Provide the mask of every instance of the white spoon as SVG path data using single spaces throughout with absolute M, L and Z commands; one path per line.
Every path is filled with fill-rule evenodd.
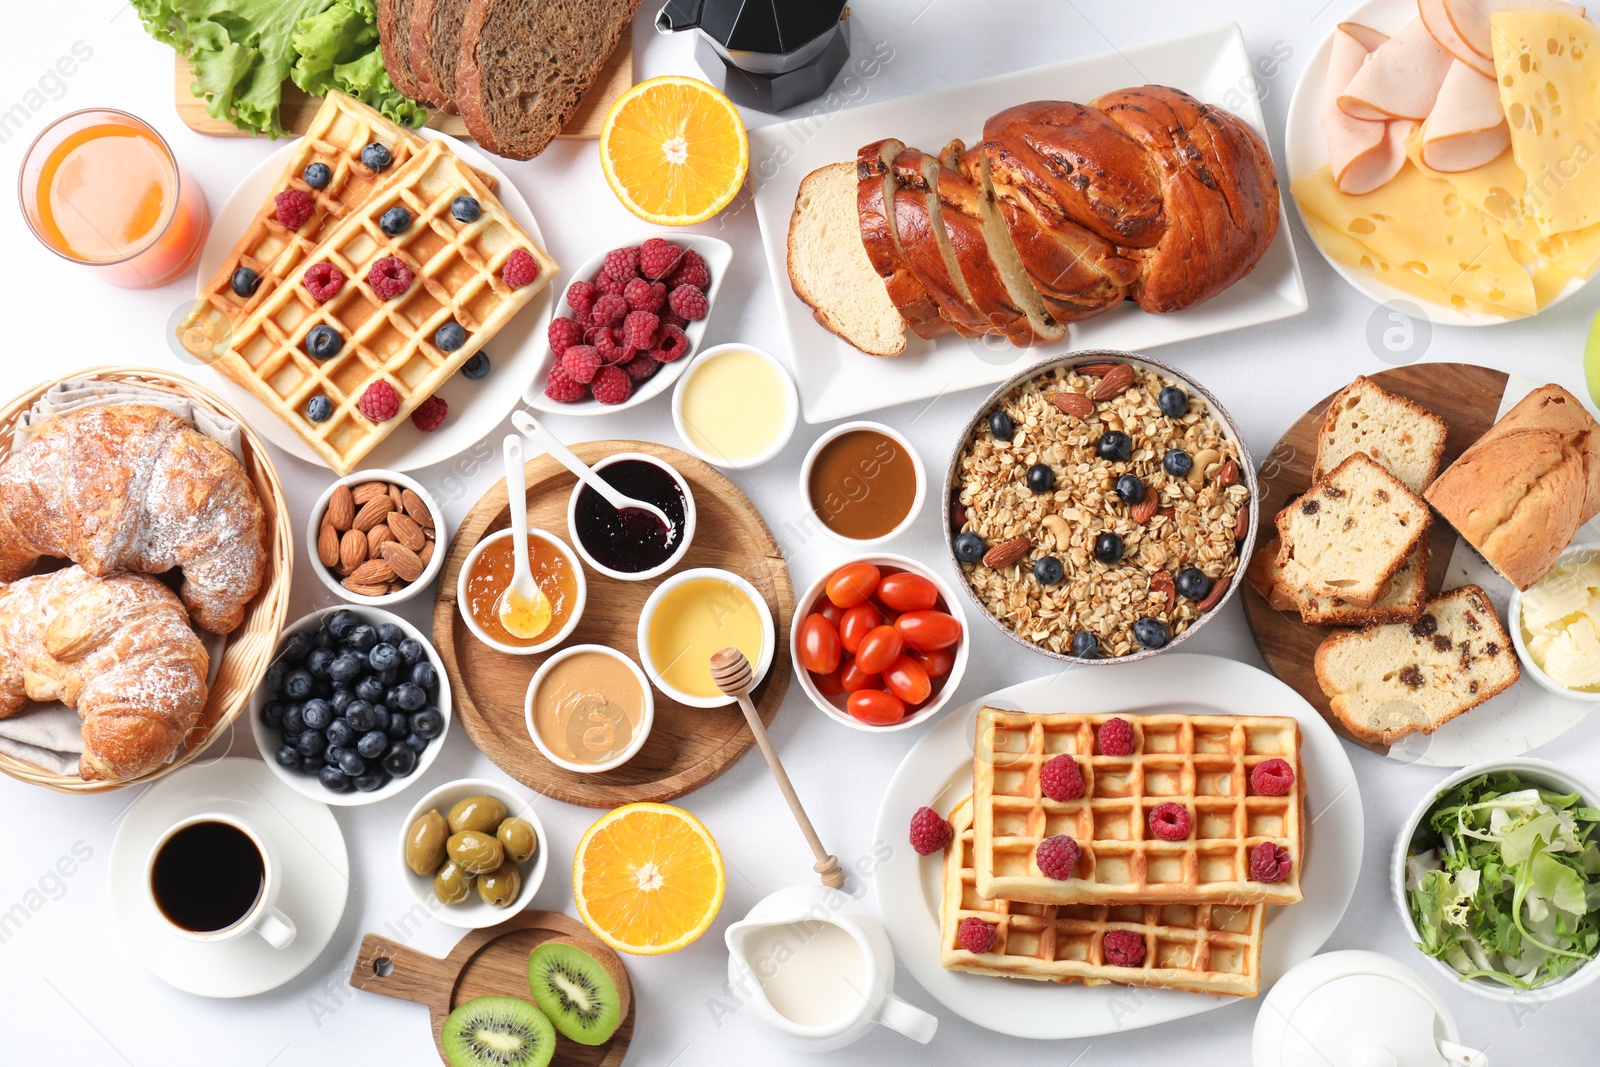
M 504 438 L 504 459 L 514 555 L 514 571 L 511 582 L 498 599 L 496 606 L 499 622 L 511 635 L 525 640 L 536 638 L 547 629 L 553 616 L 552 604 L 532 577 L 528 545 L 528 529 L 526 509 L 526 483 L 521 438 L 514 433 Z
M 626 496 L 597 474 L 579 459 L 559 440 L 526 411 L 518 410 L 512 414 L 512 423 L 520 432 L 560 463 L 619 512 L 631 509 L 643 511 L 658 520 L 667 531 L 674 530 L 674 524 L 660 508 L 651 503 Z

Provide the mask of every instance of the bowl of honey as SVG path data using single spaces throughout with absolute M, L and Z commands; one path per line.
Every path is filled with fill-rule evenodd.
M 689 707 L 716 708 L 735 702 L 720 691 L 711 675 L 710 660 L 715 653 L 730 646 L 738 648 L 753 667 L 754 685 L 763 681 L 774 659 L 776 642 L 775 622 L 765 598 L 745 577 L 717 568 L 693 568 L 672 576 L 657 587 L 642 607 L 636 642 L 644 668 L 655 688 L 675 701 Z
M 654 700 L 649 679 L 632 659 L 612 648 L 594 643 L 568 647 L 547 658 L 532 678 L 525 699 L 525 719 L 529 735 L 543 755 L 558 766 L 579 773 L 601 773 L 623 765 L 641 749 L 653 725 Z
M 926 470 L 916 450 L 903 435 L 886 425 L 868 421 L 852 421 L 835 427 L 817 439 L 803 459 L 799 486 L 812 520 L 831 538 L 858 547 L 880 545 L 895 538 L 909 527 L 921 510 L 926 493 Z
M 536 527 L 528 530 L 529 565 L 536 585 L 551 602 L 552 615 L 544 630 L 531 638 L 516 637 L 501 623 L 498 603 L 512 581 L 514 566 L 513 530 L 506 528 L 486 536 L 469 552 L 458 578 L 457 605 L 469 629 L 477 639 L 493 649 L 512 655 L 529 655 L 549 651 L 571 635 L 582 615 L 586 601 L 587 588 L 581 565 L 570 546 L 554 534 Z
M 660 577 L 679 563 L 687 552 L 696 530 L 696 511 L 690 484 L 669 462 L 643 453 L 615 453 L 592 465 L 592 471 L 626 496 L 652 504 L 664 513 L 668 521 L 664 527 L 659 518 L 639 508 L 616 510 L 600 494 L 580 482 L 575 485 L 568 502 L 567 523 L 582 561 L 601 575 L 623 581 L 645 581 Z

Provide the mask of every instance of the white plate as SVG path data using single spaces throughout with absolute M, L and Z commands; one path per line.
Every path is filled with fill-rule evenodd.
M 1288 190 L 1295 180 L 1328 164 L 1328 154 L 1319 114 L 1324 101 L 1323 89 L 1334 34 L 1330 31 L 1304 66 L 1290 101 L 1285 136 L 1287 179 L 1281 185 L 1286 203 L 1294 200 Z M 1338 274 L 1361 293 L 1379 304 L 1394 304 L 1397 310 L 1409 313 L 1414 308 L 1422 311 L 1429 322 L 1448 325 L 1477 326 L 1495 325 L 1518 320 L 1460 309 L 1427 301 L 1344 266 L 1329 256 L 1307 228 L 1303 232 Z M 1417 16 L 1416 0 L 1369 0 L 1347 13 L 1339 22 L 1357 22 L 1392 35 Z M 1585 279 L 1574 279 L 1543 311 L 1563 301 L 1587 284 Z
M 523 397 L 524 403 L 536 410 L 560 415 L 592 416 L 621 411 L 644 403 L 665 391 L 680 378 L 699 350 L 711 314 L 715 312 L 717 295 L 732 258 L 731 245 L 717 238 L 691 233 L 653 233 L 614 247 L 636 246 L 652 236 L 662 236 L 678 246 L 697 252 L 706 263 L 711 278 L 706 294 L 711 310 L 707 316 L 689 323 L 684 331 L 690 346 L 687 353 L 635 387 L 627 400 L 617 405 L 604 405 L 590 396 L 579 402 L 563 403 L 548 398 L 544 393 L 551 356 L 548 341 L 548 329 L 551 318 L 572 315 L 565 299 L 566 290 L 579 281 L 592 281 L 600 272 L 607 251 L 598 252 L 580 266 L 562 289 L 561 299 L 551 301 L 547 313 L 541 316 L 541 331 L 535 342 L 539 355 Z
M 1308 305 L 1284 211 L 1274 241 L 1251 274 L 1199 307 L 1168 315 L 1145 314 L 1131 303 L 1072 327 L 1058 343 L 1025 349 L 994 340 L 969 342 L 953 335 L 931 342 L 908 334 L 905 353 L 891 360 L 865 355 L 819 325 L 788 284 L 786 237 L 799 182 L 817 167 L 854 159 L 860 146 L 889 135 L 932 149 L 957 136 L 975 137 L 990 114 L 1034 99 L 1090 100 L 1106 92 L 1155 80 L 1235 113 L 1266 136 L 1258 100 L 1240 87 L 1254 84 L 1250 58 L 1237 25 L 1230 24 L 1166 41 L 1064 62 L 834 114 L 819 125 L 813 116 L 749 131 L 752 175 L 772 175 L 752 185 L 767 262 L 807 423 L 821 423 L 901 403 L 1004 381 L 1030 362 L 1073 348 L 1140 350 L 1298 315 Z
M 251 996 L 274 989 L 297 976 L 324 951 L 343 914 L 350 882 L 346 845 L 331 810 L 290 790 L 255 759 L 224 759 L 191 765 L 151 785 L 128 810 L 112 846 L 109 876 L 112 913 L 124 940 L 143 965 L 168 985 L 198 996 L 229 998 Z M 269 836 L 285 872 L 278 907 L 294 921 L 298 933 L 288 948 L 275 949 L 253 934 L 222 942 L 202 943 L 180 936 L 163 918 L 146 888 L 146 861 L 158 838 L 178 820 L 205 811 L 233 812 Z
M 1234 997 L 1107 985 L 1091 987 L 1009 979 L 947 971 L 939 963 L 942 856 L 918 857 L 906 841 L 911 815 L 926 804 L 943 813 L 970 792 L 976 712 L 985 704 L 1031 712 L 1244 714 L 1265 713 L 1292 715 L 1301 723 L 1307 842 L 1302 903 L 1268 908 L 1261 964 L 1263 991 L 1288 970 L 1316 953 L 1340 922 L 1353 894 L 1362 859 L 1364 831 L 1362 803 L 1351 764 L 1336 736 L 1312 707 L 1275 677 L 1233 660 L 1177 653 L 1146 661 L 1056 673 L 991 693 L 939 722 L 910 750 L 891 780 L 880 809 L 875 833 L 894 850 L 875 876 L 876 903 L 900 960 L 925 989 L 946 1007 L 977 1025 L 1012 1036 L 1039 1039 L 1086 1038 L 1169 1022 L 1237 1002 Z
M 448 404 L 448 417 L 440 428 L 428 434 L 417 430 L 408 420 L 362 459 L 362 466 L 409 471 L 446 460 L 479 443 L 485 428 L 498 424 L 512 410 L 540 363 L 545 350 L 542 331 L 555 282 L 550 282 L 482 348 L 492 365 L 487 377 L 474 382 L 457 373 L 436 392 Z M 214 215 L 210 234 L 198 260 L 197 286 L 202 285 L 217 271 L 279 178 L 295 143 L 291 142 L 265 158 L 237 185 Z M 320 467 L 327 466 L 297 433 L 244 388 L 217 372 L 217 388 L 255 430 L 289 454 Z M 526 200 L 501 169 L 477 149 L 447 135 L 425 128 L 415 131 L 424 138 L 444 140 L 465 162 L 497 179 L 495 195 L 534 242 L 544 247 L 544 238 Z

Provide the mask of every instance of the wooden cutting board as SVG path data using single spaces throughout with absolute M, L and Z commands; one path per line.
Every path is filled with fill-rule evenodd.
M 432 1035 L 442 1061 L 441 1029 L 447 1017 L 458 1005 L 481 996 L 512 996 L 532 1002 L 526 968 L 532 950 L 558 935 L 581 941 L 593 956 L 621 961 L 611 949 L 595 939 L 581 923 L 565 915 L 543 911 L 525 911 L 492 928 L 470 932 L 441 960 L 376 934 L 365 935 L 349 980 L 354 988 L 427 1005 L 430 1011 Z M 623 1061 L 632 1038 L 636 1006 L 629 983 L 631 1008 L 612 1039 L 598 1046 L 585 1046 L 558 1035 L 553 1067 L 618 1067 Z
M 1423 363 L 1368 375 L 1383 388 L 1417 402 L 1446 420 L 1449 428 L 1441 471 L 1495 423 L 1509 376 L 1504 372 L 1468 364 Z M 1276 611 L 1247 582 L 1243 590 L 1246 616 L 1259 649 L 1274 673 L 1315 707 L 1339 734 L 1378 752 L 1387 752 L 1387 746 L 1369 744 L 1351 736 L 1332 712 L 1313 670 L 1317 648 L 1331 629 L 1304 624 L 1297 613 Z M 1310 487 L 1320 428 L 1333 393 L 1305 413 L 1281 438 L 1262 463 L 1259 476 L 1263 524 L 1257 551 L 1272 541 L 1271 521 L 1283 507 Z M 1430 527 L 1429 597 L 1438 594 L 1459 536 L 1448 523 L 1436 516 Z
M 600 774 L 581 774 L 556 766 L 540 753 L 528 734 L 525 716 L 526 688 L 546 655 L 509 655 L 489 648 L 472 635 L 456 606 L 458 575 L 467 555 L 480 539 L 511 524 L 503 478 L 473 506 L 458 528 L 439 577 L 433 629 L 434 639 L 451 681 L 455 713 L 475 745 L 507 774 L 542 794 L 572 804 L 607 808 L 634 802 L 663 802 L 682 796 L 719 776 L 755 743 L 737 704 L 711 709 L 687 708 L 656 690 L 654 725 L 641 750 L 623 766 Z M 684 559 L 670 574 L 697 567 L 717 567 L 743 576 L 764 596 L 775 623 L 777 650 L 767 676 L 751 695 L 764 723 L 770 725 L 788 689 L 792 671 L 787 642 L 796 597 L 782 552 L 759 512 L 732 482 L 706 463 L 666 445 L 633 441 L 597 441 L 571 446 L 574 453 L 587 464 L 619 452 L 639 452 L 666 460 L 689 481 L 697 513 L 696 534 Z M 586 568 L 587 596 L 583 617 L 562 647 L 592 642 L 615 648 L 638 662 L 637 631 L 641 608 L 659 582 L 614 580 Z M 528 523 L 572 543 L 565 512 L 576 478 L 547 455 L 526 463 Z
M 574 139 L 598 138 L 605 117 L 615 100 L 633 84 L 632 25 L 624 29 L 620 41 L 559 137 Z M 251 136 L 227 121 L 213 118 L 206 110 L 206 100 L 190 92 L 194 77 L 189 61 L 181 54 L 175 54 L 174 75 L 174 98 L 179 117 L 188 127 L 199 133 L 218 136 Z M 291 83 L 285 83 L 279 119 L 292 134 L 303 134 L 322 99 L 311 97 Z M 455 137 L 470 137 L 460 116 L 429 108 L 427 126 Z

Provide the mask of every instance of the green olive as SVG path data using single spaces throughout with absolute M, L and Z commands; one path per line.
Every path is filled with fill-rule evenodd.
M 477 831 L 464 831 L 451 835 L 446 843 L 447 857 L 471 874 L 482 874 L 499 868 L 503 862 L 504 850 L 498 839 L 488 833 Z
M 496 907 L 504 908 L 510 905 L 516 900 L 521 888 L 521 877 L 518 868 L 513 864 L 507 864 L 494 871 L 481 875 L 476 882 L 480 897 L 486 902 Z
M 476 831 L 492 835 L 495 828 L 507 815 L 506 805 L 494 798 L 482 795 L 473 795 L 458 801 L 449 811 L 448 824 L 451 834 L 458 834 L 464 831 Z
M 440 902 L 446 904 L 457 904 L 466 900 L 474 889 L 475 876 L 453 861 L 446 861 L 438 870 L 433 879 L 433 887 L 435 895 Z
M 448 836 L 448 830 L 444 817 L 436 810 L 430 810 L 415 821 L 408 831 L 405 848 L 405 857 L 408 867 L 418 876 L 431 876 L 445 860 L 445 843 Z
M 517 818 L 508 818 L 501 822 L 496 832 L 496 837 L 504 848 L 505 854 L 509 860 L 519 863 L 528 861 L 536 854 L 538 847 L 538 839 L 531 825 L 524 820 Z

